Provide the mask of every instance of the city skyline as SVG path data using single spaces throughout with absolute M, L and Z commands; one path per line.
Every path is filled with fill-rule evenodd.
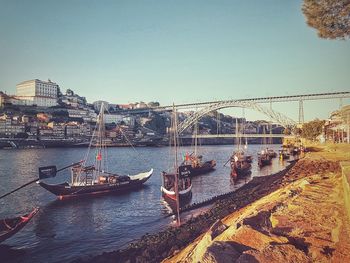
M 142 2 L 108 1 L 99 2 L 67 1 L 56 2 L 52 1 L 2 1 L 0 13 L 0 41 L 1 69 L 0 90 L 14 95 L 16 84 L 29 79 L 50 79 L 60 85 L 63 90 L 71 89 L 89 101 L 104 100 L 114 103 L 125 103 L 139 101 L 158 101 L 163 105 L 205 101 L 344 91 L 349 90 L 350 48 L 347 41 L 319 39 L 315 31 L 307 26 L 301 10 L 302 1 L 283 2 L 270 0 L 263 3 L 256 1 L 245 3 L 237 1 L 222 1 L 218 4 L 210 1 L 187 1 L 167 2 L 152 1 Z M 327 118 L 330 112 L 338 108 L 339 100 L 322 102 L 304 102 L 305 120 L 310 120 L 316 117 Z M 286 110 L 285 104 L 273 104 L 275 109 L 296 120 L 298 116 L 298 104 L 293 102 Z M 260 119 L 259 113 L 247 111 L 247 119 Z M 225 110 L 239 116 L 243 110 Z

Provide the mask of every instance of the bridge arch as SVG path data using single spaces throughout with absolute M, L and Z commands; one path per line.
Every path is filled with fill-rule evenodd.
M 199 119 L 205 115 L 213 111 L 223 109 L 223 108 L 238 107 L 252 109 L 264 114 L 270 118 L 273 121 L 279 124 L 284 127 L 287 127 L 296 125 L 296 122 L 290 118 L 278 112 L 251 101 L 235 101 L 229 100 L 231 101 L 224 101 L 212 104 L 199 110 L 191 114 L 191 115 L 178 125 L 178 131 L 180 135 L 183 132 L 188 128 L 193 125 Z

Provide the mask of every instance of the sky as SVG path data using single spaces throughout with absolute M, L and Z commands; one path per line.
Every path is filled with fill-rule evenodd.
M 122 1 L 68 0 L 0 0 L 0 90 L 14 95 L 16 83 L 31 79 L 51 80 L 59 84 L 63 92 L 67 89 L 86 97 L 88 101 L 105 100 L 111 103 L 126 103 L 140 101 L 157 101 L 164 105 L 217 100 L 345 91 L 350 91 L 350 41 L 320 39 L 315 30 L 307 26 L 301 10 L 302 1 L 260 0 L 239 1 L 233 0 L 196 0 Z M 325 118 L 341 104 L 338 99 L 304 103 L 305 119 Z M 294 119 L 298 120 L 298 103 L 279 103 L 272 105 L 274 109 Z M 252 119 L 263 118 L 258 113 L 247 110 L 245 117 Z M 223 111 L 238 115 L 243 114 L 241 109 Z M 350 104 L 348 98 L 341 103 Z

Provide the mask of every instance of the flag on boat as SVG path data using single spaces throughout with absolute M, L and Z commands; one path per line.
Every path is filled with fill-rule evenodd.
M 102 156 L 101 153 L 98 153 L 96 157 L 96 158 L 98 161 L 102 160 Z
M 189 161 L 190 160 L 190 156 L 188 152 L 186 152 L 183 156 L 183 161 Z
M 47 166 L 45 167 L 39 167 L 39 179 L 43 179 L 53 177 L 55 177 L 57 173 L 57 167 L 55 166 Z

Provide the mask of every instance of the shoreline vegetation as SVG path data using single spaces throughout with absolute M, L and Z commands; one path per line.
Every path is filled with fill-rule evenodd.
M 187 221 L 177 228 L 171 227 L 158 233 L 145 235 L 125 248 L 111 252 L 106 252 L 100 255 L 80 258 L 72 262 L 162 262 L 224 262 L 229 259 L 238 262 L 246 260 L 256 260 L 255 262 L 273 262 L 290 261 L 297 262 L 338 260 L 342 258 L 350 259 L 350 229 L 344 208 L 340 162 L 350 160 L 350 145 L 329 145 L 324 146 L 314 145 L 307 154 L 297 161 L 291 162 L 285 170 L 269 176 L 257 177 L 233 193 L 215 202 L 209 210 Z M 301 219 L 305 224 L 297 224 Z M 316 214 L 319 208 L 320 215 Z M 322 225 L 321 229 L 316 225 Z

